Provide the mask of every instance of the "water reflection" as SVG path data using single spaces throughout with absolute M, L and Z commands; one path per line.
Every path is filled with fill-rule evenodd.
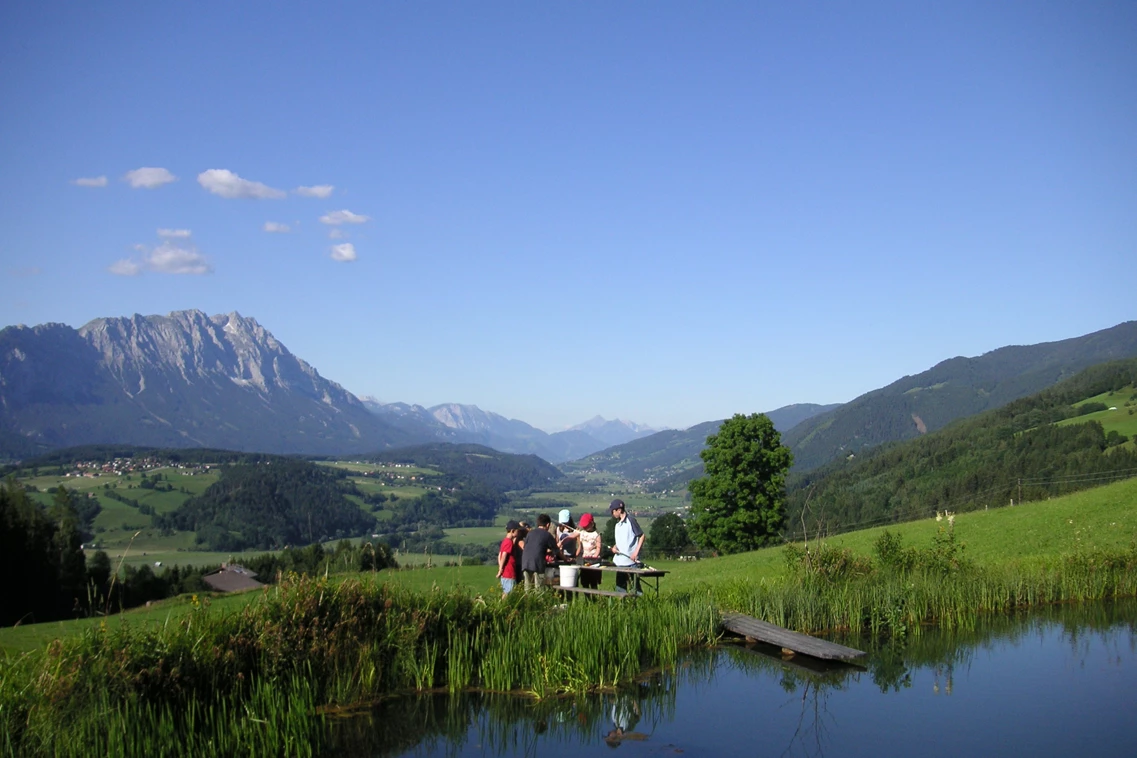
M 633 755 L 761 755 L 781 756 L 914 755 L 1132 755 L 1137 730 L 1129 724 L 1133 701 L 1137 701 L 1137 602 L 1046 609 L 1024 616 L 992 618 L 970 631 L 923 630 L 921 635 L 875 647 L 862 666 L 829 665 L 808 658 L 783 659 L 776 648 L 731 646 L 691 653 L 676 670 L 653 673 L 617 693 L 536 700 L 491 694 L 421 696 L 393 699 L 359 717 L 337 720 L 332 730 L 332 754 L 386 756 L 566 756 L 610 749 Z M 867 649 L 865 640 L 843 639 L 842 643 Z

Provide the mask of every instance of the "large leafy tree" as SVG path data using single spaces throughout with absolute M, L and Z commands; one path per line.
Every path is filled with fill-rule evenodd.
M 691 518 L 688 525 L 691 538 L 703 548 L 723 553 L 733 553 L 755 549 L 774 542 L 783 524 L 785 508 L 785 479 L 792 462 L 792 452 L 781 443 L 780 434 L 764 414 L 735 415 L 721 425 L 717 433 L 707 438 L 707 446 L 701 453 L 706 475 L 691 482 L 689 488 L 692 497 Z
M 690 539 L 687 526 L 681 517 L 675 513 L 668 513 L 652 521 L 647 547 L 651 554 L 669 558 L 673 558 L 679 555 L 690 543 Z

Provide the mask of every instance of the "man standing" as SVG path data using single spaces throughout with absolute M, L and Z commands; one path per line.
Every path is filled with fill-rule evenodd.
M 548 514 L 539 514 L 537 521 L 537 527 L 528 533 L 525 540 L 521 564 L 526 590 L 541 588 L 544 584 L 545 571 L 547 563 L 546 556 L 556 557 L 559 551 L 556 540 L 550 532 L 552 521 Z
M 510 520 L 506 526 L 506 535 L 499 547 L 498 566 L 497 576 L 501 581 L 503 596 L 508 595 L 515 585 L 518 569 L 518 556 L 519 550 L 516 545 L 517 537 L 520 527 L 518 522 Z
M 624 502 L 618 498 L 610 502 L 609 513 L 618 520 L 615 529 L 615 545 L 611 548 L 613 555 L 613 562 L 616 567 L 635 567 L 639 562 L 639 556 L 645 540 L 645 535 L 635 518 L 628 513 Z M 637 575 L 620 571 L 616 575 L 616 591 L 640 593 L 639 579 Z

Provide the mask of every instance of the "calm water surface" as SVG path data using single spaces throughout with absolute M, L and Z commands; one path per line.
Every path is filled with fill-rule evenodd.
M 481 696 L 408 698 L 390 702 L 367 715 L 338 722 L 334 731 L 335 755 L 414 756 L 576 756 L 615 751 L 628 756 L 1006 756 L 1137 756 L 1137 603 L 1125 603 L 1049 610 L 1028 617 L 991 619 L 972 632 L 925 631 L 917 637 L 873 649 L 864 667 L 811 670 L 753 649 L 735 647 L 692 653 L 676 671 L 658 673 L 616 695 L 533 700 Z M 869 650 L 870 643 L 844 639 L 845 643 Z

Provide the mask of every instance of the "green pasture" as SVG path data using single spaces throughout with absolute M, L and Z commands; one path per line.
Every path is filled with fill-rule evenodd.
M 956 515 L 953 524 L 957 540 L 965 546 L 963 556 L 984 567 L 1040 565 L 1078 554 L 1092 555 L 1095 550 L 1128 549 L 1137 539 L 1137 478 L 1050 500 Z M 776 579 L 786 573 L 783 547 L 774 547 L 741 554 L 689 562 L 653 561 L 652 565 L 670 572 L 660 583 L 664 594 L 710 588 L 725 582 Z M 496 567 L 442 565 L 458 557 L 399 553 L 398 560 L 405 569 L 350 575 L 369 581 L 389 583 L 417 591 L 462 587 L 479 594 L 497 594 Z M 947 528 L 947 520 L 927 519 L 829 537 L 824 541 L 832 547 L 847 548 L 858 555 L 872 556 L 874 543 L 886 529 L 900 536 L 905 546 L 928 548 L 937 530 Z M 62 634 L 70 634 L 92 621 L 84 620 L 0 629 L 0 649 L 25 650 L 30 638 L 41 644 Z M 146 560 L 186 564 L 188 557 L 209 557 L 214 563 L 229 559 L 230 555 L 147 551 Z M 491 542 L 502 533 L 496 526 L 461 530 L 471 542 L 485 534 Z M 258 594 L 248 593 L 223 599 L 236 608 Z M 184 600 L 174 599 L 157 605 L 176 615 Z M 143 550 L 137 539 L 130 553 Z M 429 560 L 433 568 L 417 568 Z M 607 589 L 613 580 L 606 576 L 604 585 Z M 122 618 L 140 618 L 129 613 Z
M 1125 548 L 1137 540 L 1137 478 L 1051 500 L 957 515 L 953 520 L 957 539 L 964 544 L 964 557 L 986 566 L 1020 563 L 1038 563 L 1080 551 Z M 668 560 L 651 561 L 652 566 L 671 572 L 660 584 L 662 592 L 685 591 L 725 581 L 776 577 L 785 572 L 784 550 L 780 546 L 739 554 L 688 562 Z M 874 543 L 886 529 L 900 536 L 906 546 L 928 547 L 939 528 L 946 528 L 948 522 L 925 519 L 828 537 L 825 543 L 865 556 L 872 556 Z M 439 568 L 409 572 L 392 572 L 383 580 L 401 583 L 413 589 L 459 585 L 480 591 L 493 583 L 496 567 Z
M 315 461 L 319 464 L 356 473 L 366 474 L 389 473 L 407 477 L 413 476 L 420 477 L 431 477 L 442 476 L 441 472 L 433 469 L 407 465 L 380 464 L 376 463 L 337 461 Z
M 444 530 L 447 542 L 458 545 L 473 545 L 482 546 L 500 543 L 505 536 L 504 525 L 500 526 L 484 527 L 449 528 Z
M 0 654 L 18 654 L 39 648 L 56 639 L 79 634 L 102 624 L 139 628 L 169 625 L 193 610 L 193 596 L 185 595 L 174 598 L 152 602 L 149 606 L 131 609 L 108 616 L 98 616 L 81 619 L 22 625 L 0 629 Z M 197 596 L 198 600 L 215 610 L 223 612 L 240 609 L 260 596 L 259 590 L 237 593 L 203 593 Z
M 1116 408 L 1116 410 L 1099 411 L 1058 422 L 1060 426 L 1095 421 L 1101 424 L 1105 432 L 1115 431 L 1130 438 L 1128 445 L 1137 445 L 1137 398 L 1137 391 L 1133 388 L 1125 388 L 1119 391 L 1106 393 L 1090 398 L 1078 405 L 1094 402 L 1104 403 L 1109 408 Z
M 590 512 L 596 517 L 607 516 L 609 503 L 616 498 L 623 500 L 632 514 L 643 512 L 678 509 L 687 506 L 684 497 L 677 495 L 665 495 L 635 492 L 631 493 L 616 490 L 606 493 L 552 492 L 535 492 L 530 497 L 536 500 L 569 501 L 577 504 L 571 509 L 574 519 L 578 520 L 582 513 Z M 550 505 L 549 515 L 555 518 L 556 514 Z M 537 513 L 537 509 L 527 509 Z

